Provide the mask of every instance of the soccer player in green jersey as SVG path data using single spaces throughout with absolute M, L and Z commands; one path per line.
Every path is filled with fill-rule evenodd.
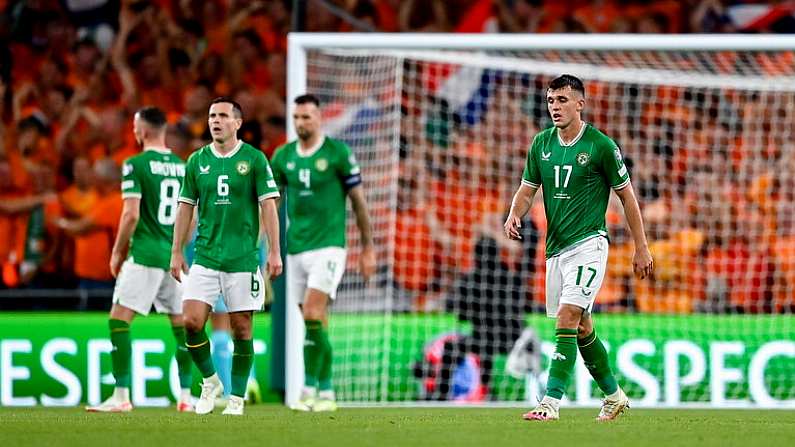
M 633 264 L 634 272 L 642 278 L 653 273 L 653 262 L 645 235 L 640 211 L 620 150 L 612 140 L 591 125 L 582 121 L 581 114 L 585 106 L 585 91 L 582 81 L 572 75 L 562 75 L 552 81 L 547 91 L 547 104 L 554 126 L 537 134 L 528 153 L 521 185 L 513 198 L 510 213 L 504 225 L 506 236 L 512 239 L 520 239 L 519 230 L 521 219 L 530 209 L 535 193 L 542 187 L 545 211 L 548 227 L 546 239 L 546 300 L 547 316 L 556 317 L 556 349 L 552 356 L 546 394 L 537 407 L 524 415 L 527 420 L 554 420 L 559 418 L 559 404 L 574 369 L 578 348 L 587 368 L 605 396 L 598 420 L 613 420 L 629 406 L 629 400 L 617 383 L 609 365 L 606 350 L 595 332 L 591 311 L 607 269 L 608 245 L 605 217 L 611 189 L 616 192 L 622 203 L 635 246 Z
M 259 269 L 258 246 L 263 229 L 268 239 L 267 271 L 270 277 L 278 276 L 282 270 L 279 239 L 279 225 L 275 199 L 280 196 L 268 162 L 262 152 L 237 138 L 243 115 L 240 106 L 231 99 L 222 97 L 214 100 L 210 105 L 208 122 L 213 142 L 192 153 L 186 165 L 185 179 L 180 193 L 171 254 L 171 273 L 178 281 L 188 270 L 182 250 L 187 240 L 194 209 L 198 205 L 198 234 L 195 244 L 195 258 L 185 281 L 183 300 L 187 345 L 194 362 L 204 377 L 200 399 L 196 402 L 196 414 L 206 414 L 212 412 L 216 398 L 223 393 L 223 386 L 212 363 L 210 344 L 204 328 L 213 305 L 221 294 L 228 309 L 234 340 L 231 379 L 232 388 L 229 400 L 223 414 L 243 415 L 246 386 L 253 360 L 252 323 L 253 312 L 261 309 L 264 303 L 264 281 Z
M 153 305 L 158 313 L 168 313 L 177 345 L 176 355 L 182 392 L 177 405 L 177 411 L 192 411 L 190 390 L 191 382 L 191 361 L 185 345 L 185 331 L 183 322 L 181 286 L 169 275 L 169 255 L 177 207 L 177 199 L 185 171 L 185 164 L 165 146 L 166 116 L 159 108 L 145 107 L 135 114 L 133 124 L 134 135 L 143 152 L 126 160 L 122 168 L 123 179 L 122 186 L 123 208 L 117 236 L 112 251 L 109 270 L 117 278 L 109 322 L 110 336 L 113 347 L 111 354 L 113 372 L 116 382 L 114 394 L 98 406 L 86 407 L 91 412 L 126 412 L 132 410 L 129 394 L 131 353 L 130 324 L 136 314 L 148 315 Z
M 286 190 L 287 215 L 290 223 L 287 230 L 288 302 L 301 304 L 306 328 L 304 347 L 305 384 L 298 403 L 292 408 L 303 411 L 333 411 L 337 408 L 332 383 L 332 349 L 327 333 L 329 300 L 334 299 L 346 265 L 345 233 L 346 225 L 346 198 L 350 197 L 361 239 L 360 271 L 365 281 L 374 273 L 376 265 L 369 217 L 362 187 L 360 169 L 350 148 L 343 142 L 324 135 L 321 130 L 320 102 L 313 94 L 296 97 L 293 118 L 298 139 L 277 149 L 272 159 L 274 177 L 279 187 Z

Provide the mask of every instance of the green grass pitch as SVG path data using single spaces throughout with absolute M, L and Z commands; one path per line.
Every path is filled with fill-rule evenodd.
M 77 446 L 81 447 L 150 446 L 159 447 L 182 446 L 193 447 L 216 446 L 320 446 L 324 447 L 347 446 L 476 446 L 480 447 L 535 446 L 763 446 L 767 447 L 795 445 L 795 411 L 717 410 L 631 410 L 618 420 L 608 423 L 593 421 L 598 409 L 563 409 L 560 421 L 539 423 L 521 420 L 522 409 L 450 408 L 344 408 L 335 413 L 306 414 L 292 412 L 278 405 L 258 405 L 248 407 L 245 417 L 228 417 L 220 415 L 220 410 L 208 416 L 175 413 L 173 409 L 137 409 L 131 414 L 89 414 L 75 408 L 0 409 L 0 446 Z

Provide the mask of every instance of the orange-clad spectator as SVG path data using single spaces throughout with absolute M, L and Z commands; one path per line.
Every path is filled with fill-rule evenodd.
M 632 263 L 634 252 L 634 245 L 628 234 L 621 207 L 617 203 L 617 196 L 613 195 L 609 203 L 606 218 L 606 222 L 609 230 L 610 240 L 608 255 L 608 264 L 610 268 L 606 271 L 602 286 L 594 304 L 602 311 L 626 311 L 628 305 L 627 298 L 633 278 L 633 268 Z
M 763 241 L 762 216 L 759 210 L 753 205 L 738 205 L 736 220 L 737 227 L 730 238 L 718 241 L 707 250 L 705 265 L 706 276 L 704 285 L 707 301 L 704 305 L 706 310 L 711 311 L 727 310 L 756 313 L 770 311 L 772 299 L 772 283 L 774 279 L 773 256 L 768 245 Z
M 622 11 L 613 0 L 596 0 L 575 10 L 573 16 L 579 23 L 585 27 L 588 32 L 603 33 L 611 31 L 611 25 L 619 19 L 622 15 Z
M 261 149 L 269 159 L 271 158 L 276 149 L 287 141 L 287 136 L 285 130 L 285 121 L 283 117 L 279 116 L 269 116 L 262 122 L 261 129 L 261 135 L 262 139 L 261 144 Z
M 478 142 L 465 142 L 457 148 L 458 153 L 452 156 L 453 164 L 446 171 L 443 179 L 432 180 L 430 190 L 433 194 L 432 203 L 433 208 L 429 222 L 434 236 L 444 249 L 442 260 L 442 266 L 446 274 L 471 271 L 474 265 L 473 253 L 476 236 L 473 229 L 487 214 L 499 212 L 501 204 L 496 186 L 487 181 L 485 174 L 487 155 L 484 148 Z
M 416 175 L 408 170 L 404 170 L 398 179 L 398 205 L 396 219 L 394 262 L 394 280 L 402 288 L 410 291 L 422 293 L 429 290 L 434 280 L 438 275 L 439 246 L 434 240 L 428 221 L 429 210 L 422 197 L 423 191 L 422 186 L 419 182 Z
M 636 306 L 639 311 L 654 313 L 692 313 L 697 297 L 697 287 L 695 274 L 700 266 L 699 254 L 705 241 L 703 232 L 687 227 L 682 211 L 673 209 L 670 204 L 660 200 L 649 205 L 644 210 L 644 219 L 649 229 L 650 241 L 649 248 L 655 260 L 655 268 L 654 275 L 648 278 L 636 281 L 635 291 L 636 297 Z
M 79 280 L 79 287 L 83 289 L 107 289 L 113 287 L 113 279 L 109 267 L 110 255 L 122 207 L 122 200 L 118 190 L 119 186 L 120 170 L 113 160 L 104 159 L 97 162 L 94 168 L 98 197 L 94 207 L 87 215 L 78 219 L 69 219 L 63 218 L 58 220 L 58 226 L 70 234 L 75 235 L 75 262 L 74 271 Z
M 60 193 L 60 200 L 65 214 L 70 217 L 84 217 L 94 208 L 98 199 L 98 193 L 93 187 L 93 173 L 91 165 L 88 159 L 84 157 L 78 157 L 73 161 L 72 168 L 72 175 L 74 183 Z

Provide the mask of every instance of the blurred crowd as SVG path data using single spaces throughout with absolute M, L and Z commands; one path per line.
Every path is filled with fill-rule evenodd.
M 66 2 L 52 0 L 0 1 L 0 242 L 1 288 L 110 288 L 113 283 L 107 264 L 121 205 L 118 190 L 120 163 L 140 150 L 132 135 L 132 113 L 143 105 L 157 105 L 169 113 L 168 145 L 183 158 L 207 142 L 206 108 L 212 98 L 228 94 L 243 106 L 245 120 L 239 137 L 270 155 L 285 140 L 286 40 L 292 25 L 292 0 L 251 1 L 145 0 Z M 661 147 L 635 149 L 637 183 L 645 203 L 662 279 L 630 285 L 619 217 L 611 219 L 616 236 L 614 278 L 605 285 L 617 309 L 692 311 L 709 295 L 745 309 L 747 299 L 765 303 L 749 311 L 779 311 L 786 297 L 773 297 L 778 291 L 795 290 L 795 268 L 784 254 L 795 252 L 795 234 L 771 237 L 792 214 L 781 211 L 783 202 L 791 206 L 793 187 L 782 185 L 782 173 L 793 170 L 792 151 L 778 144 L 789 135 L 783 131 L 764 145 L 764 164 L 745 156 L 748 142 L 727 138 L 740 133 L 699 124 L 693 117 L 692 132 L 675 132 L 681 124 L 659 125 Z M 624 0 L 429 0 L 308 0 L 305 31 L 462 32 L 502 32 L 519 33 L 584 32 L 679 33 L 688 32 L 793 32 L 792 2 L 761 3 L 702 0 L 645 2 Z M 414 294 L 412 308 L 425 309 L 438 289 L 475 269 L 474 248 L 479 237 L 496 235 L 521 156 L 492 160 L 476 131 L 457 136 L 453 145 L 465 151 L 454 156 L 433 149 L 438 141 L 408 142 L 401 181 L 414 182 L 401 190 L 400 224 L 410 229 L 398 234 L 398 248 L 420 241 L 411 233 L 431 225 L 433 237 L 422 239 L 415 266 L 423 272 L 397 276 L 400 286 Z M 722 273 L 728 259 L 743 259 L 754 275 L 734 267 L 720 279 L 691 277 L 693 268 L 675 261 L 682 247 L 699 254 L 688 259 Z M 737 176 L 724 176 L 709 160 L 688 171 L 690 164 L 719 143 Z M 621 141 L 652 140 L 597 115 L 592 121 Z M 728 98 L 738 114 L 776 113 L 780 110 L 754 110 L 753 98 Z M 473 166 L 496 166 L 489 180 L 475 185 L 464 182 Z M 543 123 L 537 119 L 513 129 L 524 143 Z M 455 210 L 470 209 L 467 196 L 483 197 L 474 210 L 459 214 Z M 719 234 L 761 238 L 765 243 L 714 236 Z M 747 290 L 749 297 L 727 299 L 729 290 Z M 444 265 L 454 265 L 450 278 L 439 278 Z M 642 304 L 668 294 L 664 306 Z M 485 132 L 501 111 L 497 110 L 480 127 Z M 719 207 L 708 213 L 686 213 L 707 206 Z M 543 233 L 543 219 L 535 212 L 534 225 Z M 716 232 L 710 225 L 743 225 Z M 678 281 L 705 287 L 668 287 Z M 671 267 L 664 262 L 666 250 L 674 253 Z M 695 138 L 695 146 L 679 138 Z M 442 231 L 446 226 L 463 230 Z

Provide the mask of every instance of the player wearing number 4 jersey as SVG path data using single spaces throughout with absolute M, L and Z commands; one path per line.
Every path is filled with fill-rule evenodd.
M 606 396 L 597 419 L 612 420 L 629 407 L 629 400 L 618 385 L 609 365 L 606 350 L 594 330 L 591 312 L 607 268 L 608 246 L 605 216 L 611 189 L 615 191 L 623 204 L 628 224 L 635 243 L 634 270 L 642 278 L 653 273 L 653 263 L 644 232 L 640 211 L 619 149 L 612 140 L 592 126 L 582 121 L 581 114 L 585 104 L 585 90 L 581 81 L 572 75 L 562 75 L 551 82 L 547 91 L 547 104 L 554 126 L 537 134 L 528 153 L 521 186 L 514 196 L 509 216 L 504 226 L 507 237 L 519 240 L 521 219 L 529 210 L 535 193 L 542 187 L 545 212 L 548 224 L 546 243 L 546 304 L 548 316 L 557 318 L 556 331 L 556 348 L 552 356 L 546 394 L 536 408 L 523 415 L 528 420 L 558 420 L 559 404 L 574 369 L 578 348 L 588 370 Z
M 165 147 L 166 118 L 162 111 L 152 106 L 140 110 L 135 114 L 133 124 L 136 141 L 144 148 L 143 152 L 126 160 L 123 165 L 122 195 L 124 202 L 119 228 L 110 263 L 111 274 L 117 278 L 109 322 L 110 336 L 113 347 L 111 354 L 113 372 L 116 382 L 114 394 L 100 405 L 87 407 L 90 412 L 124 412 L 133 410 L 129 398 L 131 350 L 130 324 L 136 313 L 147 316 L 153 305 L 158 312 L 169 314 L 177 347 L 176 355 L 182 392 L 177 405 L 177 411 L 190 411 L 191 362 L 185 344 L 180 285 L 168 274 L 170 248 L 177 207 L 177 199 L 185 171 L 184 163 Z
M 267 234 L 269 251 L 266 265 L 271 278 L 280 275 L 282 268 L 279 239 L 279 225 L 275 202 L 279 193 L 267 160 L 262 152 L 238 139 L 237 132 L 242 124 L 242 111 L 239 105 L 228 98 L 218 98 L 211 103 L 208 122 L 213 141 L 192 154 L 187 163 L 184 183 L 180 194 L 171 257 L 171 273 L 178 281 L 187 268 L 183 252 L 187 240 L 194 207 L 198 205 L 198 233 L 195 245 L 195 258 L 186 281 L 183 302 L 188 348 L 194 361 L 204 378 L 200 398 L 196 405 L 196 413 L 205 414 L 213 411 L 215 399 L 223 393 L 223 387 L 212 362 L 209 340 L 204 328 L 212 307 L 221 294 L 228 309 L 234 340 L 231 377 L 231 396 L 223 413 L 227 415 L 243 415 L 246 386 L 253 361 L 252 322 L 253 312 L 261 309 L 264 303 L 264 281 L 259 269 L 258 250 L 262 230 Z
M 374 271 L 376 265 L 368 213 L 361 182 L 360 169 L 349 147 L 343 142 L 324 136 L 321 130 L 319 99 L 311 94 L 296 97 L 293 117 L 298 140 L 289 143 L 277 150 L 273 158 L 274 176 L 279 187 L 286 190 L 287 211 L 289 226 L 287 231 L 288 273 L 287 295 L 289 304 L 301 305 L 306 328 L 304 347 L 305 384 L 298 401 L 291 408 L 302 411 L 335 411 L 336 405 L 332 382 L 332 348 L 327 333 L 329 300 L 334 299 L 346 265 L 345 235 L 346 223 L 346 197 L 350 197 L 361 236 L 360 272 L 365 282 Z

